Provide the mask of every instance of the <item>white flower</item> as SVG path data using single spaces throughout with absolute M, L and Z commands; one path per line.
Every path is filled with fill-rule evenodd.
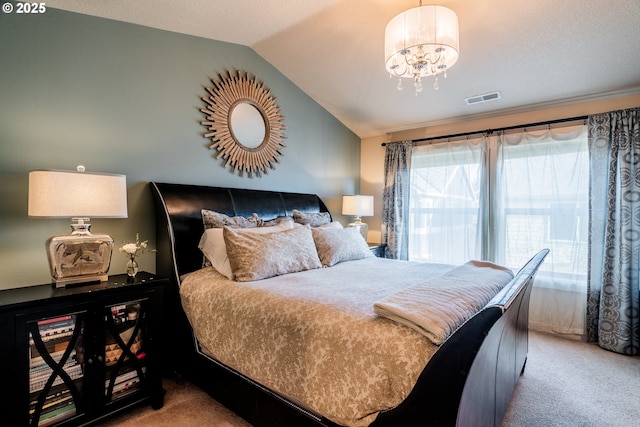
M 122 246 L 121 251 L 126 253 L 129 254 L 135 254 L 138 250 L 138 246 L 134 243 L 129 243 Z
M 136 235 L 136 239 L 135 243 L 124 243 L 122 247 L 119 248 L 119 251 L 131 257 L 135 257 L 143 254 L 147 252 L 156 252 L 156 249 L 149 249 L 147 240 L 141 242 L 139 238 L 138 232 Z

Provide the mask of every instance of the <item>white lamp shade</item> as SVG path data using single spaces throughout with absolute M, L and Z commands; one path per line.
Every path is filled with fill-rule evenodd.
M 29 172 L 28 214 L 31 217 L 62 217 L 73 218 L 77 217 L 96 218 L 127 218 L 127 208 L 126 175 L 89 173 L 70 171 L 46 170 L 35 170 Z
M 387 25 L 385 32 L 385 61 L 387 70 L 392 72 L 393 66 L 405 62 L 404 55 L 408 52 L 415 53 L 415 49 L 420 46 L 424 49 L 425 53 L 436 54 L 436 49 L 440 49 L 445 55 L 444 64 L 447 69 L 454 65 L 458 58 L 459 51 L 458 19 L 455 12 L 445 7 L 432 5 L 416 7 L 405 11 L 394 17 Z M 428 66 L 421 70 L 422 76 L 433 74 Z M 411 73 L 404 77 L 414 77 Z
M 372 216 L 374 212 L 373 203 L 373 196 L 365 195 L 350 195 L 348 196 L 343 196 L 342 209 L 342 215 L 368 216 Z

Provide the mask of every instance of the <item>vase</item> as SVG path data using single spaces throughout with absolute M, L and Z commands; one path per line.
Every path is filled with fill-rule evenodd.
M 138 271 L 139 267 L 135 259 L 135 257 L 130 257 L 126 265 L 126 270 L 129 277 L 135 278 L 136 275 Z

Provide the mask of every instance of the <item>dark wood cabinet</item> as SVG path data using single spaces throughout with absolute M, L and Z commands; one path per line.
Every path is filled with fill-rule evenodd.
M 0 391 L 0 416 L 12 426 L 70 426 L 91 424 L 136 404 L 149 403 L 156 409 L 163 406 L 162 376 L 160 363 L 163 293 L 168 280 L 141 271 L 133 281 L 125 275 L 110 276 L 109 280 L 98 284 L 55 289 L 51 284 L 0 291 L 0 340 L 3 344 L 0 359 L 8 371 Z

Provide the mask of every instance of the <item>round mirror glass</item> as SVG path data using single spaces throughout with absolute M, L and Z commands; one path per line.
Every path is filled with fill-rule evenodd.
M 266 129 L 264 120 L 259 110 L 252 104 L 245 102 L 239 102 L 231 112 L 229 126 L 237 142 L 248 148 L 257 148 L 264 142 Z

